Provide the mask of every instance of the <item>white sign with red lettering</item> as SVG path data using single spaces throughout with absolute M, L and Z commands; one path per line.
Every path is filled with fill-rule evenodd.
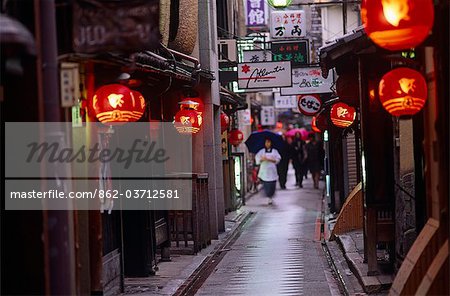
M 238 64 L 238 86 L 240 89 L 263 88 L 287 87 L 292 85 L 292 74 L 290 61 L 284 61 L 280 62 L 272 62 L 250 63 L 242 63 Z
M 318 95 L 312 94 L 314 95 L 299 95 L 298 98 L 298 107 L 300 112 L 305 115 L 309 116 L 313 116 L 319 112 L 322 105 L 319 95 Z
M 276 38 L 297 38 L 306 36 L 306 16 L 305 11 L 301 10 L 292 10 L 288 11 L 275 11 L 271 12 L 271 18 L 270 29 L 271 37 Z

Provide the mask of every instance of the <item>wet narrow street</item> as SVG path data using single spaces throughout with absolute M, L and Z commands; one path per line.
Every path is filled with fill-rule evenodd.
M 241 234 L 215 269 L 199 289 L 196 295 L 339 295 L 339 290 L 328 265 L 320 243 L 320 222 L 322 189 L 324 185 L 322 181 L 319 189 L 314 189 L 311 177 L 304 181 L 303 189 L 295 188 L 294 172 L 290 169 L 287 184 L 287 190 L 282 190 L 278 188 L 272 205 L 268 205 L 268 200 L 264 196 L 262 190 L 250 198 L 245 208 L 256 213 L 245 225 Z

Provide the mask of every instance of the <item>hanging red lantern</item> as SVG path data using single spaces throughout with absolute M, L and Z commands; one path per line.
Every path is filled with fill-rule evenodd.
M 338 127 L 345 128 L 349 126 L 353 123 L 356 116 L 356 110 L 352 107 L 344 103 L 340 102 L 333 105 L 330 111 L 330 117 L 333 124 Z
M 200 113 L 201 114 L 204 112 L 205 108 L 203 101 L 199 98 L 197 97 L 192 97 L 188 98 L 185 98 L 180 102 L 181 106 L 180 108 L 185 109 L 185 108 L 190 109 L 192 109 Z
M 400 50 L 413 48 L 423 42 L 428 35 L 433 25 L 434 19 L 433 0 L 364 0 L 361 7 L 361 15 L 365 30 L 368 36 L 379 46 L 389 50 Z
M 145 99 L 141 93 L 137 91 L 133 90 L 131 90 L 133 96 L 136 103 L 135 106 L 135 112 L 139 112 L 143 114 L 144 113 L 146 104 Z
M 422 109 L 427 99 L 427 86 L 424 77 L 418 72 L 408 68 L 403 67 L 392 70 L 383 76 L 379 84 L 378 91 L 380 100 L 384 108 L 393 116 L 414 115 Z
M 317 126 L 316 122 L 317 120 L 315 116 L 312 117 L 311 125 L 311 129 L 315 132 L 320 133 L 321 131 Z
M 93 97 L 92 104 L 97 119 L 101 122 L 108 125 L 121 124 L 128 122 L 134 122 L 138 120 L 142 117 L 145 106 L 145 100 L 141 94 L 135 96 L 129 88 L 123 85 L 117 84 L 110 84 L 101 87 L 96 91 Z
M 243 134 L 240 130 L 236 129 L 232 129 L 229 133 L 228 137 L 229 139 L 230 144 L 234 146 L 237 146 L 242 143 L 243 139 L 244 139 L 244 135 Z
M 222 133 L 228 129 L 230 121 L 229 117 L 225 112 L 221 111 L 220 116 L 221 132 Z
M 201 124 L 202 124 L 202 116 L 197 111 L 188 109 L 180 109 L 176 114 L 174 120 L 174 125 L 177 130 L 180 134 L 194 134 L 199 132 Z

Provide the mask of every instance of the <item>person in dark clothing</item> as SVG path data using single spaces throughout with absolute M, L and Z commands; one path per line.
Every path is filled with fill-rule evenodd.
M 292 160 L 295 172 L 296 181 L 296 185 L 303 189 L 303 179 L 305 167 L 306 151 L 305 147 L 305 143 L 302 138 L 301 133 L 297 132 L 294 137 L 292 145 L 293 147 L 293 151 Z
M 306 145 L 306 152 L 307 156 L 306 163 L 309 170 L 311 172 L 314 184 L 314 188 L 317 189 L 319 188 L 320 173 L 323 166 L 324 156 L 324 151 L 321 142 L 317 141 L 314 133 L 311 133 L 308 135 L 309 141 Z
M 292 150 L 293 148 L 291 144 L 292 144 L 292 139 L 289 137 L 284 137 L 284 140 L 285 144 L 284 149 L 280 149 L 281 161 L 278 163 L 277 168 L 279 179 L 280 188 L 282 189 L 286 189 L 287 174 L 288 170 L 289 162 L 292 156 Z

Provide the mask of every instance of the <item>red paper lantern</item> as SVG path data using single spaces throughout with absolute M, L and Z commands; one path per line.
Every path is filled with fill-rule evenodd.
M 317 118 L 314 116 L 313 115 L 311 123 L 311 127 L 314 132 L 320 133 L 322 131 L 317 127 L 316 120 L 317 122 Z
M 180 108 L 185 109 L 185 108 L 190 109 L 192 109 L 200 113 L 201 114 L 203 113 L 205 108 L 204 105 L 203 101 L 199 98 L 197 97 L 193 97 L 191 98 L 185 98 L 180 102 L 181 106 Z M 194 103 L 189 103 L 189 102 L 193 102 Z
M 330 117 L 332 122 L 335 126 L 344 128 L 349 126 L 353 123 L 356 116 L 356 110 L 352 107 L 344 103 L 340 102 L 333 105 L 330 111 Z
M 132 94 L 133 97 L 136 102 L 134 111 L 144 113 L 146 104 L 145 99 L 141 93 L 137 91 L 133 90 L 131 90 Z
M 93 109 L 98 120 L 103 123 L 108 125 L 121 124 L 128 122 L 134 122 L 138 120 L 142 117 L 145 106 L 145 100 L 141 94 L 137 92 L 135 94 L 126 86 L 118 84 L 110 84 L 100 87 L 94 94 L 92 102 Z
M 361 7 L 361 15 L 365 30 L 368 36 L 379 46 L 389 50 L 400 50 L 413 48 L 424 41 L 433 25 L 434 15 L 433 0 L 364 0 Z
M 177 130 L 180 134 L 194 134 L 198 132 L 199 132 L 201 124 L 202 124 L 202 117 L 200 113 L 194 110 L 186 109 L 180 109 L 176 114 L 174 120 L 174 125 Z
M 228 116 L 225 112 L 221 111 L 220 116 L 221 132 L 222 133 L 227 130 L 229 126 L 230 120 Z
M 229 136 L 228 136 L 230 144 L 234 146 L 237 146 L 243 142 L 244 137 L 243 133 L 239 130 L 238 129 L 234 129 L 229 132 Z
M 379 84 L 378 91 L 380 100 L 384 108 L 393 116 L 414 115 L 422 109 L 427 99 L 427 86 L 424 77 L 418 72 L 408 68 L 403 67 L 392 70 L 383 76 Z

